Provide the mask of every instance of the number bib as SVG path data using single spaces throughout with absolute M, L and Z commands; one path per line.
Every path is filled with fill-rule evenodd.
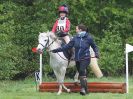
M 64 20 L 59 19 L 58 22 L 56 31 L 57 29 L 57 31 L 61 31 L 65 30 L 66 24 L 66 18 L 65 16 Z

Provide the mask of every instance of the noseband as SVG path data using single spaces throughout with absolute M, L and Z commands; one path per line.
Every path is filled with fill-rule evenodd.
M 40 43 L 39 44 L 43 46 L 43 47 L 48 49 L 56 40 L 57 39 L 53 40 L 49 45 L 49 37 L 47 35 L 48 39 L 48 40 L 46 44 L 44 45 Z

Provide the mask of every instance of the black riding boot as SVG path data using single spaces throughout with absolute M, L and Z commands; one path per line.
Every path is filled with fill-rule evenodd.
M 87 87 L 87 82 L 86 78 L 82 77 L 80 77 L 81 90 L 80 93 L 82 95 L 86 95 L 87 92 L 88 94 Z

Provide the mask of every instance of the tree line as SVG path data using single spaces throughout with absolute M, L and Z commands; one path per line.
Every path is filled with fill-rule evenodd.
M 125 71 L 125 56 L 124 52 L 126 43 L 133 45 L 133 1 L 131 0 L 0 0 L 0 79 L 12 79 L 23 78 L 35 72 L 39 67 L 39 55 L 31 52 L 32 47 L 36 47 L 38 43 L 38 38 L 39 32 L 43 32 L 50 31 L 55 21 L 58 17 L 58 6 L 62 4 L 67 4 L 69 8 L 69 14 L 68 18 L 70 19 L 71 23 L 71 29 L 70 34 L 75 35 L 75 26 L 82 23 L 89 27 L 89 33 L 94 37 L 95 41 L 98 46 L 100 53 L 99 65 L 103 72 L 107 76 L 112 76 L 123 75 Z M 43 57 L 43 62 L 46 66 L 44 69 L 45 73 L 48 73 L 52 71 L 49 65 L 49 56 L 45 51 Z M 129 55 L 129 69 L 131 75 L 133 71 L 132 65 L 133 63 L 133 55 Z M 68 74 L 74 71 L 74 69 L 68 69 Z M 88 73 L 91 74 L 91 72 Z

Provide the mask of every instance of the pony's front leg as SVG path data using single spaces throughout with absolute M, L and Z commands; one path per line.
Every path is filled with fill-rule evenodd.
M 59 89 L 57 95 L 60 95 L 62 92 L 62 86 L 69 94 L 70 91 L 71 90 L 67 88 L 63 83 L 59 83 Z
M 67 88 L 63 83 L 62 85 L 63 87 L 68 93 L 72 91 L 71 90 Z
M 58 93 L 57 91 L 57 95 L 60 95 L 62 92 L 62 82 L 60 82 L 60 75 L 59 74 L 55 69 L 54 72 L 56 76 L 58 82 L 59 88 Z
M 60 95 L 62 92 L 62 85 L 63 84 L 59 83 L 59 89 L 57 95 Z
M 70 89 L 67 88 L 64 84 L 64 80 L 66 71 L 66 67 L 62 67 L 60 71 L 61 72 L 60 75 L 59 79 L 60 77 L 59 81 L 61 81 L 62 85 L 62 86 L 69 94 L 70 90 Z

